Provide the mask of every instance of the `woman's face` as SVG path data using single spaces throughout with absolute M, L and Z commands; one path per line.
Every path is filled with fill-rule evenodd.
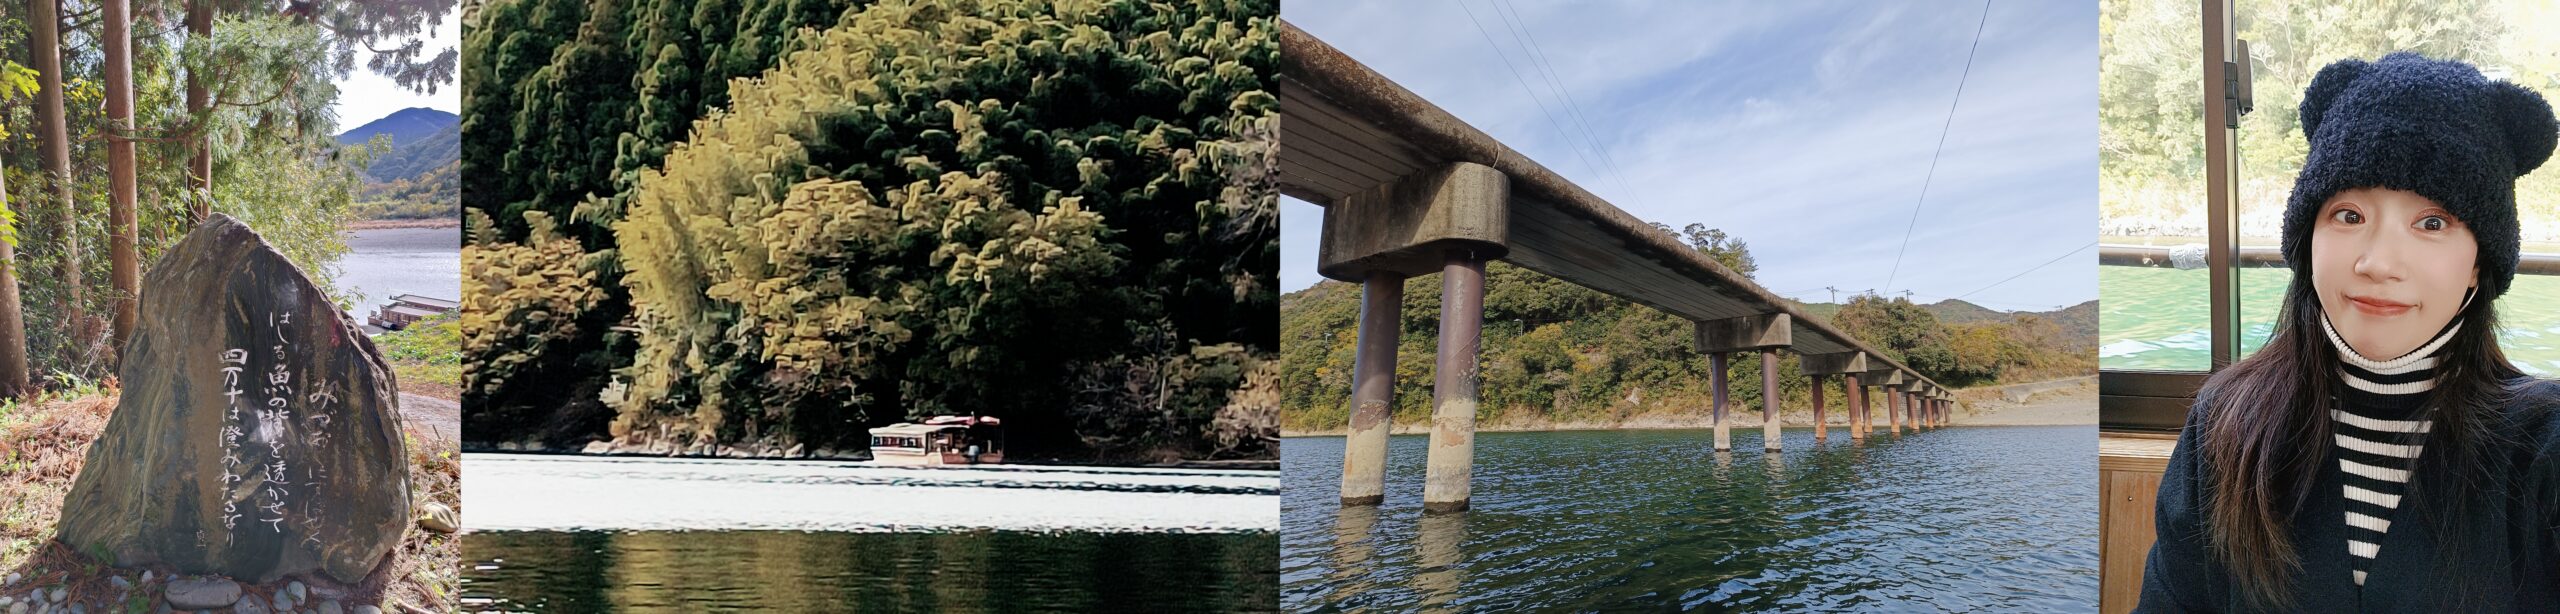
M 2340 191 L 2323 205 L 2311 236 L 2312 281 L 2324 311 L 2347 344 L 2363 357 L 2385 360 L 2405 355 L 2430 339 L 2460 312 L 2466 292 L 2477 282 L 2477 245 L 2470 230 L 2435 202 L 2410 191 L 2370 188 Z

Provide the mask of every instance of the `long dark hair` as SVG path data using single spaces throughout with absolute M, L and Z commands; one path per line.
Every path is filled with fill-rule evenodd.
M 2209 378 L 2198 397 L 2209 405 L 2199 432 L 2201 460 L 2209 470 L 2206 518 L 2213 552 L 2231 573 L 2235 587 L 2257 605 L 2278 608 L 2291 602 L 2290 578 L 2301 565 L 2300 545 L 2291 542 L 2292 523 L 2312 496 L 2339 496 L 2311 491 L 2329 458 L 2334 429 L 2327 413 L 2342 384 L 2337 371 L 2341 358 L 2321 328 L 2322 311 L 2310 275 L 2298 269 L 2289 287 L 2272 338 L 2259 351 Z M 2427 400 L 2434 421 L 2408 483 L 2410 501 L 2427 500 L 2443 513 L 2419 521 L 2441 523 L 2468 517 L 2473 501 L 2461 489 L 2490 475 L 2485 445 L 2504 440 L 2500 411 L 2512 394 L 2507 382 L 2525 375 L 2508 361 L 2497 344 L 2493 300 L 2472 300 L 2456 317 L 2462 325 L 2438 352 L 2437 381 Z M 2454 591 L 2464 597 L 2475 591 Z

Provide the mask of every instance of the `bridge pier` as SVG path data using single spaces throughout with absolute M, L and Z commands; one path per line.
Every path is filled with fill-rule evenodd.
M 1906 412 L 1904 395 L 1896 387 L 1888 386 L 1882 388 L 1888 400 L 1887 414 L 1892 424 L 1893 433 L 1898 436 L 1903 433 L 1903 417 Z
M 1382 504 L 1387 449 L 1392 419 L 1395 368 L 1400 334 L 1403 275 L 1376 271 L 1363 280 L 1362 305 L 1357 339 L 1352 400 L 1341 482 L 1341 502 L 1345 507 Z
M 1760 351 L 1762 378 L 1764 449 L 1770 451 L 1780 450 L 1781 423 L 1777 411 L 1779 397 L 1777 351 L 1792 346 L 1792 317 L 1784 312 L 1696 322 L 1694 327 L 1699 350 L 1712 356 L 1721 356 L 1729 352 Z M 1721 409 L 1724 405 L 1724 365 L 1718 362 L 1714 371 L 1717 404 L 1717 450 L 1730 450 L 1728 431 Z
M 1728 359 L 1726 353 L 1710 353 L 1710 376 L 1712 393 L 1711 410 L 1711 419 L 1713 426 L 1713 445 L 1715 451 L 1722 452 L 1730 450 L 1730 427 L 1727 419 L 1728 387 Z
M 1442 320 L 1437 350 L 1431 442 L 1428 448 L 1424 500 L 1427 513 L 1467 509 L 1477 389 L 1485 262 L 1507 256 L 1510 176 L 1487 165 L 1451 161 L 1338 197 L 1325 208 L 1317 271 L 1328 278 L 1364 283 L 1362 323 L 1355 365 L 1354 410 L 1345 454 L 1342 499 L 1345 505 L 1373 505 L 1382 500 L 1387 433 L 1392 421 L 1393 383 L 1403 281 L 1412 276 L 1438 271 L 1443 275 Z
M 1921 429 L 1918 403 L 1915 396 L 1907 390 L 1897 390 L 1895 394 L 1900 398 L 1904 422 L 1911 432 L 1917 434 Z
M 1890 387 L 1879 384 L 1873 385 L 1874 402 L 1873 406 L 1878 414 L 1874 418 L 1874 434 L 1881 435 L 1893 432 L 1892 426 L 1894 413 L 1893 400 Z
M 1463 511 L 1469 507 L 1473 430 L 1478 407 L 1479 358 L 1486 261 L 1465 250 L 1451 250 L 1443 270 L 1442 317 L 1435 370 L 1435 404 L 1425 486 L 1424 508 L 1426 513 Z
M 1869 370 L 1864 352 L 1853 351 L 1829 354 L 1799 354 L 1800 371 L 1812 378 L 1817 443 L 1826 441 L 1828 431 L 1824 394 L 1830 375 L 1844 375 L 1843 403 L 1852 439 L 1862 439 L 1857 422 L 1863 404 L 1857 401 L 1859 393 L 1858 375 Z
M 1870 395 L 1868 405 L 1868 430 L 1871 436 L 1883 433 L 1890 421 L 1891 409 L 1891 400 L 1882 385 L 1870 383 L 1867 390 L 1861 391 Z
M 1920 391 L 1902 391 L 1902 416 L 1908 422 L 1912 422 L 1912 432 L 1920 432 L 1920 412 L 1924 412 L 1920 407 Z
M 1780 401 L 1783 396 L 1779 379 L 1778 351 L 1774 349 L 1762 349 L 1761 354 L 1762 386 L 1764 446 L 1765 451 L 1774 453 L 1781 451 L 1782 435 L 1782 420 L 1780 414 Z
M 1815 438 L 1817 445 L 1827 442 L 1827 417 L 1824 399 L 1824 389 L 1827 383 L 1824 375 L 1811 375 L 1811 399 L 1813 407 L 1813 418 L 1812 422 L 1815 430 Z
M 1865 387 L 1858 373 L 1844 374 L 1844 399 L 1848 404 L 1849 431 L 1853 441 L 1863 442 L 1866 437 L 1865 419 L 1867 412 Z
M 1920 417 L 1920 406 L 1921 400 L 1919 394 L 1912 390 L 1904 390 L 1903 394 L 1905 401 L 1904 405 L 1907 419 L 1915 433 L 1919 432 L 1922 428 L 1922 421 Z
M 1864 432 L 1870 435 L 1879 434 L 1880 422 L 1890 424 L 1894 418 L 1893 386 L 1899 385 L 1903 380 L 1901 373 L 1892 366 L 1880 364 L 1860 376 Z M 1873 396 L 1869 396 L 1868 386 L 1874 388 Z

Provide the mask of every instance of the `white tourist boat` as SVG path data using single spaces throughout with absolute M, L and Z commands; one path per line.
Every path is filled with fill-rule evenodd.
M 870 429 L 870 445 L 875 463 L 895 465 L 938 466 L 1002 463 L 1004 443 L 1000 419 L 988 417 L 962 416 L 936 416 L 919 423 L 901 423 Z

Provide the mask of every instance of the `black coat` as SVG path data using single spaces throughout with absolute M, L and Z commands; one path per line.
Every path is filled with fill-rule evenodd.
M 2320 613 L 2489 611 L 2560 612 L 2560 410 L 2560 383 L 2519 381 L 2515 400 L 2494 417 L 2507 437 L 2484 456 L 2490 475 L 2459 491 L 2478 503 L 2469 522 L 2435 524 L 2416 520 L 2447 500 L 2446 491 L 2421 487 L 2425 473 L 2413 478 L 2411 495 L 2401 502 L 2361 591 L 2354 582 L 2344 534 L 2341 472 L 2333 454 L 2325 456 L 2309 499 L 2290 523 L 2292 542 L 2302 563 L 2288 585 L 2295 591 L 2289 610 Z M 2198 425 L 2206 404 L 2199 402 L 2191 412 L 2159 489 L 2155 515 L 2158 537 L 2149 555 L 2137 612 L 2255 612 L 2212 552 L 2207 527 L 2211 468 L 2198 456 Z M 2470 578 L 2477 594 L 2468 604 L 2456 605 L 2457 578 Z M 2436 545 L 2457 544 L 2458 560 L 2450 560 Z

